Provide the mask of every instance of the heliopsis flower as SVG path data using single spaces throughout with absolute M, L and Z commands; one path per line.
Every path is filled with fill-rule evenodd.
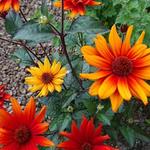
M 6 10 L 6 12 L 12 7 L 17 13 L 19 11 L 20 7 L 20 5 L 19 0 L 0 0 L 0 12 L 5 12 Z
M 3 105 L 5 101 L 10 99 L 11 95 L 5 92 L 5 85 L 0 85 L 0 109 L 3 108 Z
M 70 133 L 66 132 L 61 132 L 60 134 L 65 137 L 69 139 L 68 140 L 63 142 L 58 145 L 58 148 L 61 148 L 65 150 L 118 150 L 110 146 L 105 145 L 104 142 L 104 141 L 109 139 L 111 138 L 107 135 L 102 136 L 101 134 L 102 126 L 103 125 L 99 125 L 96 129 L 93 122 L 93 119 L 89 120 L 88 120 L 84 116 L 81 124 L 79 128 L 78 128 L 76 123 L 74 122 L 73 122 L 71 127 L 71 131 Z
M 150 85 L 143 80 L 150 80 L 150 49 L 146 45 L 142 43 L 144 38 L 145 32 L 143 31 L 139 38 L 134 45 L 130 45 L 130 39 L 132 34 L 133 26 L 129 26 L 124 41 L 120 38 L 116 30 L 115 24 L 111 29 L 109 36 L 109 45 L 105 39 L 102 35 L 98 35 L 95 39 L 95 47 L 89 46 L 83 46 L 81 49 L 85 60 L 92 66 L 96 67 L 97 71 L 93 73 L 81 74 L 80 77 L 83 78 L 92 80 L 96 81 L 92 85 L 89 90 L 90 95 L 94 96 L 98 95 L 100 99 L 105 99 L 110 97 L 112 108 L 115 113 L 121 104 L 122 104 L 123 100 L 129 101 L 132 96 L 142 100 L 145 105 L 149 103 L 147 97 L 150 96 Z
M 12 113 L 8 113 L 8 112 L 2 109 L 0 111 L 0 144 L 4 147 L 1 149 L 6 150 L 38 150 L 37 146 L 42 146 L 46 147 L 53 146 L 53 142 L 43 136 L 42 134 L 47 131 L 49 124 L 43 121 L 46 112 L 46 108 L 44 105 L 43 107 L 37 115 L 35 115 L 36 107 L 35 102 L 33 98 L 30 98 L 30 100 L 26 106 L 24 110 L 21 110 L 21 107 L 17 101 L 18 100 L 13 99 L 11 100 L 13 112 Z
M 31 68 L 27 70 L 33 75 L 31 77 L 27 77 L 25 78 L 25 82 L 30 85 L 29 89 L 31 92 L 35 92 L 41 90 L 38 95 L 39 96 L 47 96 L 49 91 L 50 92 L 52 93 L 55 90 L 59 92 L 61 92 L 62 88 L 63 81 L 64 81 L 63 79 L 65 76 L 67 72 L 66 68 L 64 67 L 61 68 L 61 66 L 60 62 L 56 62 L 56 60 L 55 59 L 51 66 L 51 64 L 50 63 L 47 57 L 46 57 L 43 64 L 40 62 L 38 62 L 38 67 L 29 67 Z
M 97 2 L 93 0 L 64 0 L 64 9 L 66 10 L 70 10 L 71 12 L 70 16 L 73 18 L 74 17 L 79 14 L 81 15 L 85 15 L 86 7 L 87 6 L 96 6 L 101 4 L 101 2 Z M 61 1 L 56 1 L 58 2 L 54 2 L 54 6 L 57 7 L 61 7 L 62 4 Z

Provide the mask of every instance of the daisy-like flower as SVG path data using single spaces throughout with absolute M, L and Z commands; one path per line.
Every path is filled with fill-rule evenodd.
M 0 0 L 0 12 L 6 12 L 12 7 L 17 13 L 19 11 L 20 7 L 20 5 L 19 0 Z
M 64 0 L 64 9 L 66 10 L 70 10 L 71 12 L 70 17 L 73 18 L 79 14 L 81 15 L 85 15 L 86 10 L 86 6 L 96 6 L 101 4 L 101 2 L 97 2 L 93 0 Z M 57 7 L 61 7 L 62 4 L 61 1 L 56 1 L 58 2 L 54 2 L 54 6 Z
M 150 85 L 143 80 L 150 80 L 150 49 L 146 45 L 142 43 L 144 38 L 145 32 L 143 31 L 139 38 L 134 45 L 130 45 L 130 39 L 132 34 L 133 26 L 129 26 L 124 41 L 120 38 L 116 30 L 115 24 L 111 29 L 109 36 L 109 45 L 105 39 L 102 35 L 98 35 L 95 39 L 95 47 L 87 46 L 83 46 L 81 49 L 85 60 L 92 66 L 96 67 L 97 71 L 93 73 L 81 74 L 80 75 L 81 78 L 90 79 L 96 81 L 92 85 L 89 90 L 90 95 L 94 96 L 98 95 L 100 99 L 105 99 L 110 97 L 113 112 L 116 112 L 124 100 L 129 101 L 132 96 L 142 100 L 145 105 L 148 104 L 148 96 L 150 96 Z
M 38 62 L 38 67 L 29 67 L 31 68 L 27 70 L 33 75 L 30 77 L 26 77 L 25 80 L 25 84 L 26 82 L 29 86 L 30 85 L 29 89 L 31 92 L 35 92 L 41 90 L 38 95 L 39 96 L 47 96 L 50 91 L 51 93 L 55 90 L 59 92 L 61 92 L 62 88 L 62 85 L 64 81 L 63 79 L 65 76 L 67 72 L 66 68 L 64 67 L 61 68 L 61 66 L 60 62 L 56 62 L 56 60 L 55 59 L 51 66 L 50 62 L 46 56 L 43 64 L 40 62 Z
M 65 150 L 118 150 L 110 146 L 104 144 L 104 141 L 109 139 L 111 138 L 107 135 L 102 136 L 101 134 L 102 126 L 103 125 L 99 125 L 96 129 L 93 122 L 93 119 L 89 120 L 88 120 L 84 116 L 81 124 L 79 128 L 78 128 L 76 123 L 74 122 L 73 122 L 71 127 L 71 131 L 70 133 L 66 132 L 63 132 L 59 133 L 63 136 L 64 136 L 69 139 L 68 140 L 63 142 L 58 145 L 58 148 L 61 148 Z
M 46 106 L 43 106 L 43 107 L 40 112 L 36 115 L 35 116 L 36 107 L 34 99 L 31 96 L 30 100 L 23 111 L 22 109 L 21 111 L 21 107 L 17 101 L 18 100 L 13 99 L 11 100 L 13 112 L 12 113 L 8 113 L 8 112 L 2 109 L 0 111 L 0 145 L 3 145 L 2 149 L 5 150 L 38 150 L 37 146 L 39 145 L 42 146 L 46 147 L 53 146 L 53 142 L 43 136 L 42 134 L 47 131 L 49 124 L 43 121 L 46 111 Z
M 11 95 L 5 92 L 5 85 L 0 85 L 0 109 L 2 109 L 5 101 L 7 100 L 8 101 L 10 99 Z

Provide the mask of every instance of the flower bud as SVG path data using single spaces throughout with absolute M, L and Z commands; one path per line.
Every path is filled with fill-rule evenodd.
M 122 33 L 126 33 L 128 29 L 128 25 L 127 24 L 123 24 L 122 26 L 121 24 L 120 30 Z
M 67 111 L 71 113 L 75 110 L 74 109 L 72 106 L 68 106 Z
M 42 16 L 40 17 L 38 22 L 40 23 L 38 24 L 47 24 L 48 22 L 48 18 L 46 16 Z

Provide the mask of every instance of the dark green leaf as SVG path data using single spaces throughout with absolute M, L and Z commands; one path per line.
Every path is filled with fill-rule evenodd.
M 100 121 L 105 125 L 111 125 L 111 124 L 110 120 L 108 116 L 102 113 L 99 113 L 97 116 L 99 120 Z
M 5 26 L 6 30 L 9 34 L 14 35 L 17 31 L 22 25 L 23 24 L 19 15 L 19 14 L 13 11 L 9 11 L 9 12 L 6 17 L 5 22 Z

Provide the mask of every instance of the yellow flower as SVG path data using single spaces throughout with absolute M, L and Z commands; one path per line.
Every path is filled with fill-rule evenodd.
M 49 92 L 54 92 L 54 90 L 61 92 L 62 88 L 62 85 L 64 81 L 63 79 L 65 76 L 67 72 L 66 68 L 64 67 L 61 68 L 61 64 L 60 62 L 56 62 L 56 60 L 53 61 L 52 66 L 50 63 L 47 57 L 46 57 L 43 64 L 40 62 L 38 62 L 38 67 L 29 67 L 31 68 L 27 70 L 33 75 L 30 77 L 26 77 L 25 79 L 25 83 L 29 85 L 29 91 L 33 92 L 40 91 L 38 95 L 39 96 L 47 96 Z
M 96 67 L 97 71 L 93 73 L 84 74 L 80 74 L 80 77 L 83 78 L 92 80 L 96 81 L 92 85 L 89 90 L 90 95 L 94 96 L 98 95 L 102 99 L 106 99 L 110 97 L 113 112 L 114 111 L 115 113 L 123 102 L 123 99 L 129 101 L 132 96 L 142 100 L 145 105 L 148 104 L 148 96 L 150 96 L 150 85 L 143 80 L 150 80 L 150 48 L 146 48 L 148 46 L 142 43 L 144 38 L 145 32 L 143 32 L 135 44 L 133 45 L 130 44 L 131 35 L 132 35 L 133 26 L 130 26 L 127 31 L 124 41 L 120 38 L 116 30 L 115 24 L 111 29 L 109 36 L 109 45 L 103 36 L 99 35 L 94 39 L 95 43 L 95 47 L 89 46 L 83 46 L 81 49 L 85 60 L 92 66 Z

